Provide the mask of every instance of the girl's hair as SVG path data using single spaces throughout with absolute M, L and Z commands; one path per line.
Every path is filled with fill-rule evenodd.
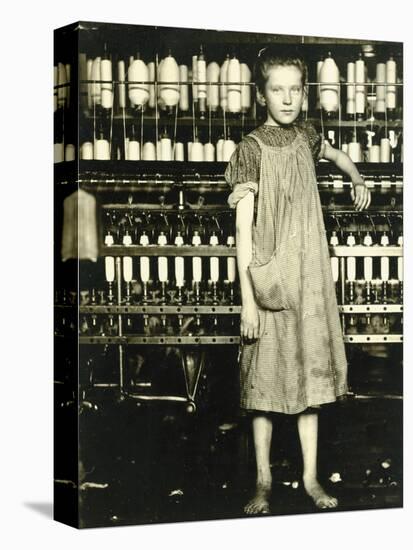
M 266 82 L 268 78 L 268 69 L 273 66 L 294 66 L 298 68 L 302 75 L 302 84 L 304 88 L 307 81 L 308 70 L 304 59 L 295 51 L 290 46 L 289 52 L 284 48 L 279 45 L 271 45 L 264 48 L 259 51 L 255 67 L 255 83 L 258 89 L 262 93 L 264 93 Z

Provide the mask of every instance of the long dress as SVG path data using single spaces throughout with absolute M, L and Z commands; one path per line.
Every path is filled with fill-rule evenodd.
M 260 335 L 257 341 L 243 344 L 240 363 L 241 409 L 297 414 L 308 408 L 332 402 L 347 392 L 347 364 L 320 198 L 318 192 L 314 161 L 323 143 L 311 124 L 294 124 L 286 127 L 262 125 L 243 139 L 232 156 L 226 170 L 226 180 L 233 188 L 227 202 L 234 208 L 238 201 L 251 191 L 255 194 L 254 208 L 255 212 L 252 233 L 253 255 L 251 265 L 265 265 L 276 252 L 279 259 L 274 277 L 279 277 L 286 300 L 285 309 L 274 311 L 258 307 L 260 323 Z

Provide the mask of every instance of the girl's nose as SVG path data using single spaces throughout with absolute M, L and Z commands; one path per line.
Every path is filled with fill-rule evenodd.
M 283 103 L 288 104 L 292 103 L 291 102 L 291 97 L 290 92 L 285 92 L 284 95 L 283 99 Z

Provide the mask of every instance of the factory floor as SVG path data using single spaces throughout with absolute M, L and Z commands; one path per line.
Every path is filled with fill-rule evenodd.
M 207 409 L 188 416 L 182 405 L 159 404 L 141 405 L 131 400 L 119 402 L 107 398 L 96 408 L 84 409 L 81 416 L 80 524 L 83 528 L 137 524 L 245 517 L 243 508 L 254 486 L 254 462 L 249 419 L 238 415 L 225 419 Z M 372 399 L 350 399 L 343 403 L 326 407 L 320 415 L 319 460 L 320 479 L 327 489 L 340 500 L 338 511 L 402 507 L 402 400 L 376 398 Z M 272 453 L 273 491 L 271 510 L 274 515 L 295 514 L 318 512 L 304 492 L 300 481 L 301 461 L 295 418 L 276 414 Z M 74 489 L 62 482 L 56 488 L 62 495 Z

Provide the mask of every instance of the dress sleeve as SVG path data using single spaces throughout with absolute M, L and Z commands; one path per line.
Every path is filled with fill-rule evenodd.
M 304 121 L 302 125 L 304 132 L 307 137 L 310 148 L 314 161 L 316 162 L 322 158 L 323 158 L 325 146 L 323 133 L 318 133 L 316 129 L 312 123 L 308 121 Z
M 228 198 L 228 203 L 231 208 L 235 208 L 237 203 L 250 191 L 257 195 L 258 191 L 260 172 L 260 149 L 258 144 L 250 138 L 247 138 L 240 142 L 230 159 L 225 172 L 225 179 L 232 189 L 232 191 Z

